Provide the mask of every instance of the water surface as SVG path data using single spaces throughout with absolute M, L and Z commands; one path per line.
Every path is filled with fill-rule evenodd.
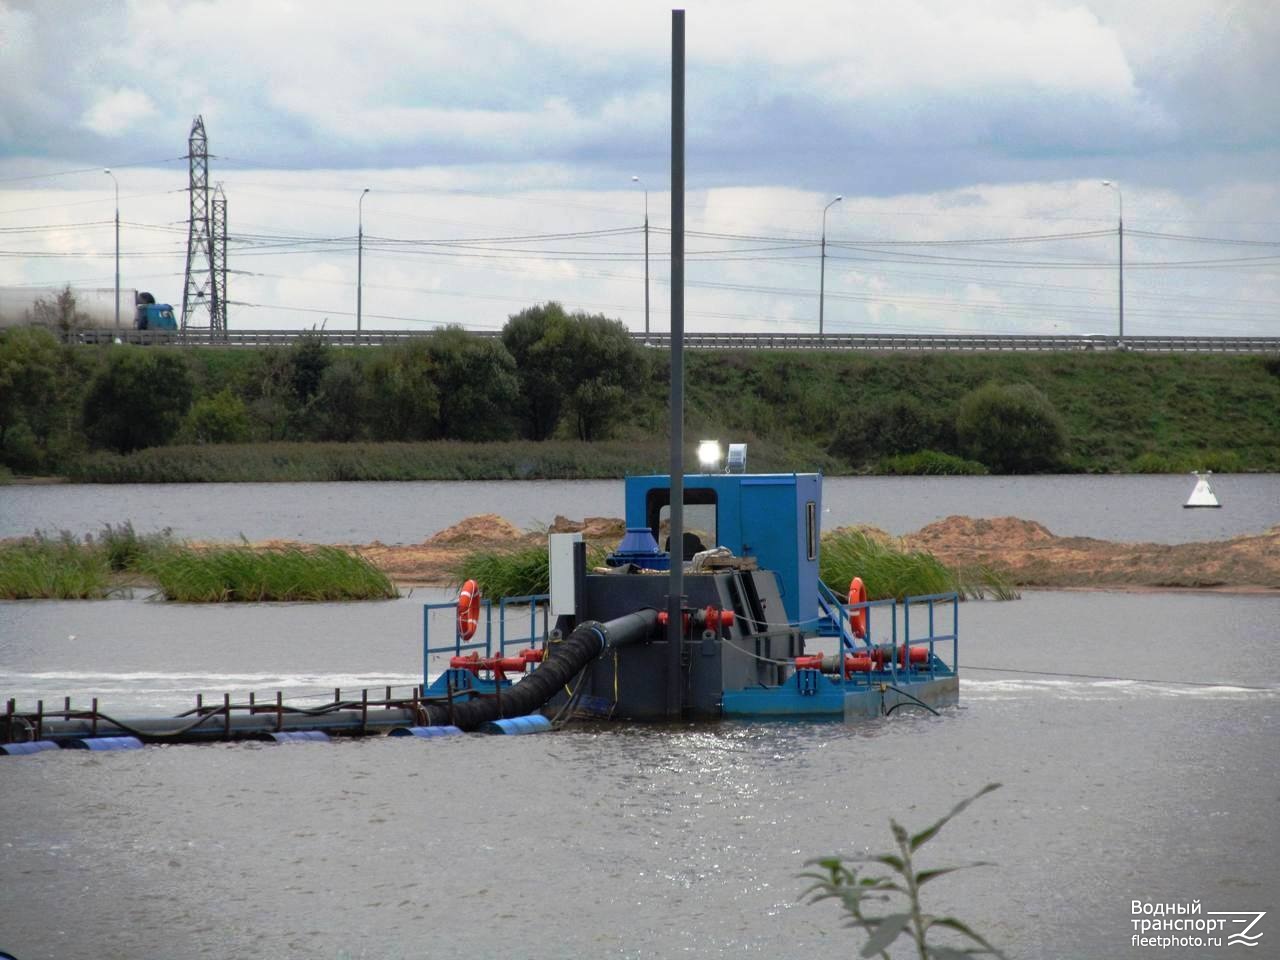
M 764 723 L 576 728 L 537 737 L 468 737 L 436 742 L 384 738 L 327 744 L 179 746 L 113 754 L 68 751 L 0 760 L 0 946 L 25 960 L 79 956 L 176 957 L 488 958 L 851 957 L 857 944 L 833 907 L 798 904 L 803 860 L 826 853 L 887 850 L 889 816 L 919 828 L 989 781 L 1004 783 L 920 851 L 930 866 L 985 859 L 997 865 L 931 883 L 928 903 L 969 921 L 1014 957 L 1113 960 L 1118 957 L 1232 958 L 1232 950 L 1131 950 L 1130 900 L 1201 901 L 1206 910 L 1270 910 L 1265 936 L 1280 936 L 1280 831 L 1276 831 L 1280 598 L 1182 594 L 1032 593 L 1016 604 L 970 603 L 962 606 L 962 704 L 938 717 L 906 712 L 866 724 Z M 420 598 L 374 604 L 208 608 L 130 601 L 0 604 L 0 695 L 24 699 L 77 682 L 112 684 L 114 702 L 141 710 L 189 688 L 248 687 L 279 677 L 318 685 L 412 679 L 419 666 Z
M 469 515 L 497 512 L 523 528 L 550 524 L 557 515 L 622 517 L 624 510 L 622 481 L 538 481 L 0 486 L 0 537 L 66 529 L 80 536 L 129 519 L 140 532 L 171 528 L 180 536 L 201 539 L 293 539 L 324 543 L 416 543 Z M 1280 474 L 1217 476 L 1213 484 L 1224 506 L 1220 509 L 1183 509 L 1194 483 L 1190 476 L 882 477 L 840 477 L 824 479 L 823 528 L 865 522 L 899 536 L 953 514 L 980 517 L 1014 516 L 1043 523 L 1055 534 L 1131 541 L 1190 542 L 1260 532 L 1280 522 Z

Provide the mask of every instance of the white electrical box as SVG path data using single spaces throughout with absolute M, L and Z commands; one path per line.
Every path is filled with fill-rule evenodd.
M 576 599 L 574 569 L 574 544 L 581 542 L 583 538 L 581 532 L 576 533 L 554 534 L 549 535 L 550 606 L 550 616 L 553 623 L 558 616 L 573 615 L 576 610 Z

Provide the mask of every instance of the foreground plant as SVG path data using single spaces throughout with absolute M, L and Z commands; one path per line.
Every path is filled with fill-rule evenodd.
M 811 903 L 836 898 L 849 918 L 848 926 L 859 928 L 868 936 L 859 956 L 889 958 L 888 948 L 904 934 L 914 943 L 919 960 L 955 960 L 979 955 L 1006 956 L 957 918 L 931 915 L 922 910 L 920 892 L 925 883 L 959 870 L 992 864 L 980 862 L 951 867 L 917 870 L 912 857 L 918 849 L 935 836 L 944 825 L 980 797 L 1000 787 L 993 782 L 955 806 L 948 814 L 918 833 L 911 834 L 895 820 L 889 820 L 898 852 L 854 858 L 826 857 L 808 861 L 805 865 L 819 868 L 800 875 L 814 881 L 801 896 Z M 939 928 L 960 935 L 962 947 L 928 943 L 931 931 Z M 859 875 L 859 870 L 866 868 L 849 864 L 886 866 L 893 872 L 886 876 Z

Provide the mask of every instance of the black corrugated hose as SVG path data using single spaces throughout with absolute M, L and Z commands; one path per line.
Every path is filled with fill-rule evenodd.
M 502 692 L 500 697 L 472 698 L 449 707 L 438 703 L 427 704 L 428 726 L 455 725 L 464 731 L 473 730 L 488 721 L 531 714 L 546 703 L 588 664 L 606 650 L 651 639 L 658 629 L 658 611 L 647 609 L 605 622 L 586 621 L 576 627 L 564 641 L 547 645 L 547 657 L 533 672 Z

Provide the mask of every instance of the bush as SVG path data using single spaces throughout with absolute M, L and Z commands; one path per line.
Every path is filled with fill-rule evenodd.
M 94 445 L 125 453 L 145 447 L 165 444 L 176 434 L 191 403 L 193 390 L 192 378 L 183 354 L 154 348 L 119 346 L 113 348 L 106 366 L 92 380 L 84 398 L 82 418 L 87 435 Z
M 202 398 L 194 403 L 188 413 L 181 432 L 188 441 L 198 444 L 243 443 L 250 437 L 250 423 L 248 409 L 242 400 L 225 388 L 214 395 Z
M 996 473 L 1031 473 L 1047 471 L 1060 466 L 1066 452 L 1067 434 L 1063 419 L 1043 393 L 1029 384 L 1007 385 L 990 383 L 968 394 L 960 402 L 956 420 L 957 438 L 962 448 L 970 457 L 987 465 Z
M 869 463 L 884 457 L 906 454 L 928 449 L 943 449 L 954 446 L 954 435 L 951 426 L 937 410 L 906 394 L 896 394 L 860 408 L 848 411 L 839 425 L 830 450 L 855 465 Z
M 876 473 L 894 476 L 913 476 L 920 475 L 943 476 L 972 476 L 985 475 L 990 471 L 981 463 L 933 450 L 922 450 L 917 452 L 883 459 L 876 466 Z

